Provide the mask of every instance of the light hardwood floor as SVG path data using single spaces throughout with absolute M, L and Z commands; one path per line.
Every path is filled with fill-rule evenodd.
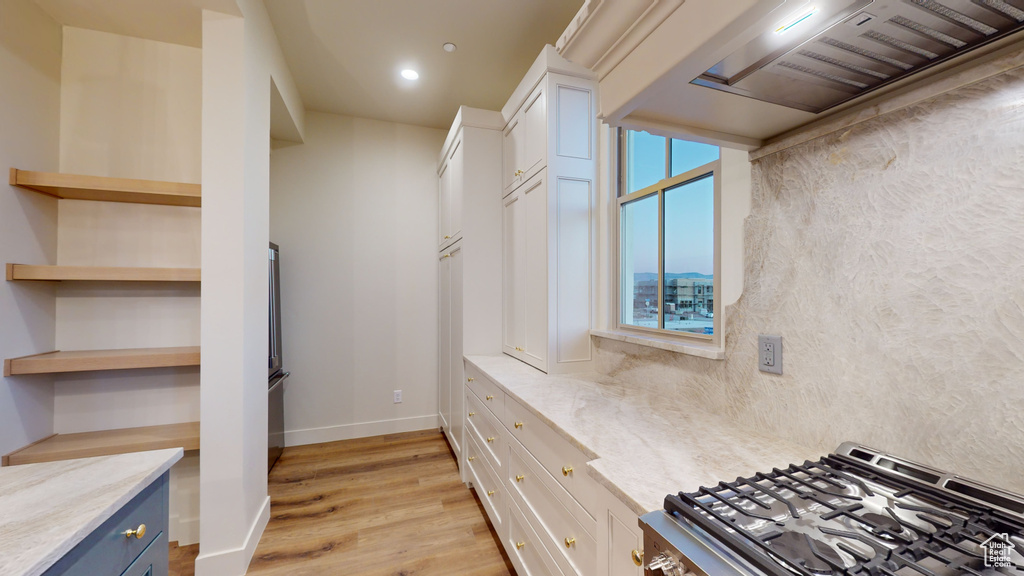
M 271 518 L 247 572 L 251 576 L 345 575 L 350 576 L 423 576 L 434 575 L 515 576 L 514 570 L 505 556 L 476 496 L 459 481 L 456 465 L 445 439 L 436 430 L 287 448 L 270 476 Z M 171 547 L 171 576 L 192 576 L 197 546 Z

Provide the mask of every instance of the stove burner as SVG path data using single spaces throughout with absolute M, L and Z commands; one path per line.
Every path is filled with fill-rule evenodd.
M 767 545 L 780 556 L 790 561 L 803 565 L 808 571 L 818 574 L 833 574 L 833 566 L 843 566 L 844 564 L 838 553 L 830 546 L 803 533 L 791 532 L 785 532 L 768 541 Z
M 884 531 L 896 534 L 902 533 L 904 529 L 897 520 L 889 516 L 876 513 L 866 513 L 858 517 L 870 524 L 861 524 L 862 528 L 867 530 L 874 535 L 882 539 L 889 541 L 896 540 Z

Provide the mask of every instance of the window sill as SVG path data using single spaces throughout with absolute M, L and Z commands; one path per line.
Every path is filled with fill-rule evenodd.
M 708 344 L 686 343 L 669 339 L 619 331 L 599 330 L 591 330 L 590 335 L 598 337 L 640 345 L 714 360 L 725 360 L 724 349 Z

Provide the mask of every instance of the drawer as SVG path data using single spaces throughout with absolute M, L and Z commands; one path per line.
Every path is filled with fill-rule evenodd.
M 119 576 L 153 543 L 163 536 L 165 544 L 168 516 L 168 472 L 148 486 L 44 573 L 45 576 Z M 124 531 L 137 528 L 142 524 L 147 525 L 144 538 L 126 537 Z M 158 569 L 154 567 L 154 575 L 167 575 L 167 561 Z
M 505 470 L 504 461 L 506 453 L 504 449 L 506 432 L 501 425 L 487 409 L 483 406 L 483 402 L 472 393 L 466 392 L 467 436 L 474 436 L 485 457 L 493 469 L 501 474 Z
M 504 546 L 508 555 L 514 564 L 517 576 L 564 576 L 557 564 L 545 548 L 536 533 L 527 522 L 523 514 L 512 499 L 509 499 L 508 528 L 507 534 L 504 539 Z
M 169 565 L 169 546 L 166 533 L 162 532 L 146 549 L 120 576 L 167 576 Z
M 527 519 L 536 518 L 538 522 L 532 524 L 554 555 L 556 550 L 577 574 L 584 576 L 596 573 L 597 547 L 594 535 L 596 523 L 532 457 L 511 446 L 506 485 L 514 500 L 518 502 Z M 580 522 L 578 516 L 588 518 L 587 526 Z M 565 506 L 567 500 L 575 510 L 575 514 Z
M 466 362 L 465 366 L 466 382 L 467 387 L 472 391 L 495 416 L 500 422 L 503 418 L 504 410 L 505 393 L 500 387 L 474 367 L 474 366 Z
M 598 485 L 586 472 L 585 465 L 590 459 L 517 401 L 509 397 L 505 403 L 505 418 L 503 422 L 508 430 L 539 462 L 587 511 L 593 520 L 597 516 Z
M 504 487 L 499 480 L 500 476 L 493 470 L 483 455 L 483 451 L 474 437 L 470 434 L 466 441 L 467 466 L 472 482 L 494 528 L 496 533 L 501 533 L 504 517 L 507 512 L 506 495 Z

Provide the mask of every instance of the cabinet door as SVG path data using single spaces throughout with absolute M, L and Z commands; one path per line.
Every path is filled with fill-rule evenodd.
M 451 166 L 449 162 L 446 162 L 439 176 L 439 198 L 438 229 L 439 247 L 442 248 L 447 245 L 451 235 Z
M 607 563 L 609 576 L 642 576 L 644 572 L 642 567 L 643 539 L 642 532 L 638 526 L 637 516 L 624 508 L 617 507 L 608 511 L 608 554 Z M 641 564 L 637 565 L 636 560 L 641 560 Z
M 525 343 L 520 345 L 524 348 L 525 360 L 541 370 L 547 371 L 548 323 L 548 245 L 547 222 L 548 199 L 545 172 L 541 172 L 523 186 L 524 212 L 525 260 L 523 269 L 525 296 L 524 311 L 525 329 L 524 327 Z
M 522 192 L 516 192 L 504 200 L 503 213 L 503 350 L 514 357 L 521 358 L 521 350 L 524 346 L 525 338 L 525 288 L 526 284 L 525 269 L 525 212 Z
M 524 103 L 521 114 L 523 127 L 521 139 L 521 148 L 522 154 L 519 169 L 523 170 L 522 180 L 530 178 L 546 165 L 547 139 L 548 135 L 546 110 L 547 106 L 545 95 L 545 84 L 542 82 Z
M 463 442 L 464 414 L 464 365 L 462 360 L 463 352 L 463 255 L 462 245 L 457 245 L 450 252 L 451 257 L 447 259 L 450 270 L 450 307 L 451 329 L 450 352 L 447 360 L 450 364 L 450 384 L 449 388 L 450 408 L 449 417 L 450 429 L 449 440 L 455 453 L 457 463 L 461 461 L 461 454 Z
M 450 243 L 462 237 L 463 202 L 464 188 L 464 149 L 461 139 L 456 142 L 448 163 L 450 175 L 450 200 L 449 204 L 450 214 L 449 230 L 446 234 L 451 236 Z
M 438 363 L 439 371 L 438 377 L 439 391 L 438 401 L 441 424 L 446 431 L 450 430 L 451 412 L 450 392 L 451 388 L 451 364 L 450 360 L 451 352 L 451 268 L 450 255 L 442 254 L 439 261 L 438 286 L 439 309 L 438 322 L 438 347 L 439 359 Z
M 510 120 L 503 133 L 503 172 L 502 176 L 503 190 L 503 197 L 512 191 L 521 181 L 520 177 L 522 150 L 522 131 L 521 118 L 518 113 L 514 118 Z

